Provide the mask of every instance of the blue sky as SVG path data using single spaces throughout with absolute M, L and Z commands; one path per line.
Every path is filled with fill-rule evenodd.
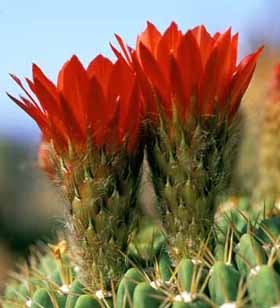
M 0 5 L 0 122 L 0 137 L 9 137 L 28 142 L 38 139 L 39 131 L 33 121 L 16 106 L 6 98 L 5 90 L 15 94 L 20 93 L 19 89 L 14 85 L 8 75 L 11 71 L 20 77 L 30 76 L 32 62 L 37 63 L 51 79 L 56 80 L 56 74 L 63 63 L 75 52 L 86 65 L 99 52 L 112 56 L 109 46 L 109 41 L 114 41 L 114 33 L 119 33 L 128 43 L 133 45 L 137 34 L 143 30 L 146 20 L 150 20 L 162 30 L 174 19 L 183 30 L 204 23 L 211 32 L 222 30 L 231 25 L 234 31 L 239 31 L 241 38 L 241 51 L 246 52 L 251 48 L 248 44 L 248 34 L 255 29 L 265 37 L 267 27 L 261 27 L 270 21 L 269 34 L 276 33 L 280 25 L 276 18 L 272 22 L 273 11 L 269 11 L 265 3 L 278 1 L 252 0 L 227 0 L 221 1 L 209 0 L 174 0 L 170 1 L 158 0 L 125 1 L 65 0 L 1 0 Z

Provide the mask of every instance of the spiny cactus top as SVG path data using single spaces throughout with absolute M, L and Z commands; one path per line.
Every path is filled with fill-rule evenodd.
M 137 94 L 137 86 L 136 77 L 125 62 L 120 60 L 113 63 L 108 59 L 99 54 L 85 69 L 78 58 L 74 56 L 64 64 L 58 75 L 57 85 L 51 82 L 44 74 L 37 65 L 33 64 L 33 80 L 26 79 L 31 92 L 25 89 L 21 81 L 14 74 L 12 77 L 25 93 L 26 97 L 15 98 L 9 94 L 10 98 L 33 118 L 41 129 L 45 141 L 52 142 L 57 152 L 69 150 L 69 145 L 76 150 L 84 150 L 90 144 L 99 148 L 105 146 L 110 150 L 115 150 L 125 142 L 129 145 L 127 149 L 132 150 L 136 144 L 140 117 L 138 100 L 134 98 Z
M 136 54 L 132 49 L 127 49 L 119 36 L 117 38 L 123 51 L 124 56 L 129 62 L 133 62 L 140 76 L 139 63 L 143 74 L 141 80 L 143 84 L 148 79 L 161 103 L 161 106 L 169 117 L 172 117 L 175 107 L 182 121 L 193 115 L 208 116 L 218 113 L 231 121 L 238 108 L 242 97 L 250 82 L 257 60 L 262 48 L 244 58 L 240 64 L 236 65 L 237 57 L 238 34 L 231 36 L 231 28 L 223 33 L 215 33 L 212 37 L 202 25 L 183 33 L 173 21 L 162 35 L 153 24 L 148 22 L 146 29 L 138 37 L 136 45 Z M 143 88 L 146 101 L 151 112 L 156 112 L 156 104 L 146 100 L 150 97 L 146 84 Z M 117 55 L 122 56 L 114 49 Z

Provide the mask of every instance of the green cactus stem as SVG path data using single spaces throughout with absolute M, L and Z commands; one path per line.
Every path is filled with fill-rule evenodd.
M 170 133 L 170 123 L 166 123 L 162 119 L 160 129 L 154 134 L 155 138 L 150 141 L 147 146 L 148 157 L 155 189 L 158 199 L 158 204 L 163 226 L 168 238 L 169 251 L 175 262 L 183 257 L 188 257 L 193 251 L 197 251 L 202 241 L 206 240 L 214 221 L 215 203 L 215 198 L 228 184 L 235 142 L 234 126 L 226 123 L 213 116 L 213 118 L 201 119 L 194 123 L 189 123 L 183 128 L 173 118 L 172 128 Z
M 96 290 L 110 287 L 111 280 L 116 284 L 128 267 L 126 260 L 127 249 L 137 222 L 137 192 L 140 179 L 139 171 L 141 167 L 142 157 L 132 158 L 121 152 L 111 155 L 107 155 L 101 150 L 88 151 L 88 156 L 83 158 L 73 155 L 68 159 L 56 161 L 59 165 L 57 171 L 57 180 L 64 189 L 67 201 L 69 205 L 66 210 L 67 224 L 69 241 L 72 252 L 71 258 L 77 269 L 77 274 L 82 284 Z

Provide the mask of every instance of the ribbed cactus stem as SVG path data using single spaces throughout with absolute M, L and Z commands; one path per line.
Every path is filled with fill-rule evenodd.
M 70 247 L 72 251 L 73 262 L 77 271 L 78 278 L 86 286 L 94 290 L 109 288 L 111 281 L 117 282 L 128 267 L 125 256 L 129 241 L 137 220 L 136 194 L 139 182 L 139 171 L 141 164 L 141 159 L 131 159 L 123 152 L 119 152 L 114 155 L 105 154 L 102 150 L 90 151 L 88 157 L 81 157 L 77 154 L 72 154 L 66 159 L 59 158 L 58 181 L 64 189 L 68 205 L 66 212 L 67 221 L 66 225 L 69 232 Z
M 229 172 L 232 162 L 232 153 L 235 141 L 232 127 L 214 117 L 210 119 L 202 119 L 193 124 L 188 123 L 185 127 L 180 127 L 176 122 L 172 124 L 172 129 L 163 122 L 155 137 L 147 146 L 148 158 L 151 169 L 153 181 L 158 198 L 159 210 L 168 239 L 169 251 L 175 262 L 183 257 L 187 257 L 197 250 L 202 241 L 206 239 L 213 224 L 214 216 L 214 205 L 216 195 L 224 189 L 228 182 Z

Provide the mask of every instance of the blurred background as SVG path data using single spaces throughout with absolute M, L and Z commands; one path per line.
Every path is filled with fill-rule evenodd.
M 260 45 L 265 44 L 266 49 L 260 62 L 253 82 L 244 101 L 244 115 L 247 124 L 244 130 L 247 138 L 241 150 L 245 155 L 241 155 L 239 173 L 248 179 L 245 184 L 237 183 L 241 191 L 250 190 L 250 186 L 254 185 L 254 178 L 251 173 L 257 161 L 243 159 L 256 145 L 258 133 L 257 122 L 267 83 L 270 77 L 273 65 L 280 60 L 280 2 L 276 0 L 225 0 L 221 1 L 185 0 L 160 1 L 156 0 L 128 1 L 62 0 L 58 1 L 50 0 L 0 0 L 0 159 L 0 281 L 8 268 L 14 263 L 14 259 L 25 254 L 30 244 L 51 237 L 62 220 L 63 204 L 59 195 L 37 168 L 36 152 L 40 136 L 38 129 L 31 119 L 6 97 L 5 90 L 16 95 L 21 92 L 14 84 L 8 74 L 13 73 L 20 77 L 31 77 L 31 63 L 36 62 L 52 80 L 56 81 L 56 74 L 64 62 L 74 53 L 78 55 L 85 65 L 99 52 L 113 58 L 108 42 L 115 42 L 114 33 L 120 34 L 130 45 L 134 45 L 136 35 L 144 29 L 146 21 L 150 20 L 162 31 L 172 20 L 176 21 L 182 30 L 186 30 L 199 24 L 205 24 L 210 32 L 223 31 L 231 25 L 234 32 L 240 32 L 240 58 Z

